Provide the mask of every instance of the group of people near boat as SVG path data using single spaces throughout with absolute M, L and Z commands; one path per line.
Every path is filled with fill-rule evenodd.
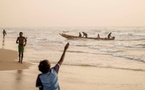
M 81 32 L 79 32 L 79 37 L 86 37 L 87 39 L 88 35 L 86 32 L 82 32 L 82 35 Z M 107 37 L 108 39 L 112 38 L 116 38 L 114 37 L 112 37 L 111 34 L 113 33 L 110 32 Z M 100 35 L 98 33 L 97 38 L 100 38 Z
M 88 37 L 87 33 L 86 32 L 82 32 L 82 34 L 81 34 L 81 32 L 79 32 L 79 37 L 86 37 L 86 38 Z M 82 34 L 84 34 L 82 35 Z

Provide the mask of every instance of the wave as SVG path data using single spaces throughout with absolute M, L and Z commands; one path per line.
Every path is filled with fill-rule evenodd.
M 115 53 L 113 54 L 112 55 L 112 56 L 122 58 L 129 60 L 132 60 L 145 63 L 145 60 L 143 58 L 139 57 L 137 57 L 129 55 L 119 53 Z
M 145 48 L 145 44 L 137 44 L 136 47 L 141 48 Z
M 128 48 L 145 48 L 145 44 L 138 44 L 134 45 L 127 45 L 129 46 L 125 45 L 127 46 L 123 45 L 125 46 L 122 45 L 123 47 Z
M 99 65 L 87 64 L 75 64 L 63 63 L 63 65 L 74 66 L 88 67 L 102 68 L 111 69 L 117 69 L 122 70 L 135 71 L 145 72 L 145 69 L 141 69 L 135 68 L 137 69 L 133 68 L 125 68 L 121 67 L 109 66 L 103 66 Z M 57 62 L 53 62 L 51 63 L 55 63 Z

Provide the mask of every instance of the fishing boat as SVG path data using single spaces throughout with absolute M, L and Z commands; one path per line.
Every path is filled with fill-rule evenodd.
M 97 37 L 82 37 L 71 35 L 66 34 L 62 33 L 58 33 L 63 37 L 64 37 L 68 39 L 88 39 L 101 40 L 114 40 L 116 38 L 114 36 L 110 38 L 104 37 L 105 38 Z

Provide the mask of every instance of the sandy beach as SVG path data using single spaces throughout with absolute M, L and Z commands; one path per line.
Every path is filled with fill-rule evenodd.
M 103 90 L 144 90 L 145 88 L 144 81 L 145 75 L 145 71 L 124 70 L 97 67 L 98 68 L 94 67 L 72 66 L 63 65 L 60 70 L 59 75 L 59 81 L 61 89 L 62 90 Z M 3 90 L 37 90 L 39 89 L 35 87 L 35 82 L 37 75 L 39 72 L 37 69 L 37 64 L 35 64 L 28 69 L 20 70 L 4 71 L 0 71 L 0 77 L 1 80 L 0 85 L 0 89 Z
M 58 73 L 58 79 L 60 90 L 145 90 L 145 0 L 0 0 L 0 90 L 40 90 L 35 86 L 37 77 L 42 73 L 37 69 L 44 64 L 38 66 L 40 62 L 47 59 L 50 63 L 50 67 L 53 68 L 58 62 L 61 66 Z M 43 84 L 51 78 L 50 83 L 52 79 L 52 81 L 56 83 L 54 87 L 48 87 L 51 88 L 55 88 L 57 84 L 57 78 L 53 76 L 53 70 L 52 73 L 48 74 L 50 78 L 47 78 L 47 75 L 40 76 L 40 80 Z M 66 43 L 69 43 L 69 47 L 65 53 L 65 57 L 60 57 L 64 55 L 64 50 Z M 60 34 L 69 35 L 65 37 Z M 19 53 L 21 51 L 24 53 Z M 17 62 L 20 61 L 21 63 Z
M 59 76 L 59 81 L 61 89 L 62 90 L 107 90 L 144 90 L 145 88 L 144 80 L 145 78 L 145 70 L 141 69 L 142 70 L 134 69 L 124 69 L 118 68 L 102 67 L 98 67 L 78 66 L 74 66 L 62 65 L 60 69 Z M 34 64 L 30 66 L 27 65 L 26 63 L 22 64 L 18 63 L 17 60 L 17 52 L 12 50 L 0 49 L 0 74 L 0 80 L 1 78 L 0 86 L 0 90 L 37 90 L 39 89 L 35 87 L 35 81 L 38 74 L 39 73 L 40 73 L 37 68 L 37 65 L 39 64 Z
M 16 70 L 27 69 L 29 66 L 29 64 L 25 62 L 23 63 L 25 64 L 22 64 L 18 63 L 18 55 L 17 51 L 10 50 L 6 49 L 0 49 L 0 70 Z

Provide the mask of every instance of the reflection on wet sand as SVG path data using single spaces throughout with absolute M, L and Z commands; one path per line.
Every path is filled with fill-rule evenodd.
M 23 75 L 23 70 L 17 70 L 16 73 L 15 77 L 16 76 L 14 87 L 15 87 L 15 90 L 21 90 L 23 79 L 22 81 Z
M 36 68 L 36 66 L 29 69 L 21 70 L 16 70 L 4 71 L 0 71 L 0 80 L 1 78 L 0 86 L 0 90 L 37 90 L 39 89 L 35 87 L 36 78 L 38 73 L 39 73 Z
M 23 70 L 17 70 L 16 76 L 16 80 L 17 82 L 21 81 L 22 77 Z
M 5 42 L 5 38 L 3 38 L 2 43 L 2 47 L 4 50 Z

